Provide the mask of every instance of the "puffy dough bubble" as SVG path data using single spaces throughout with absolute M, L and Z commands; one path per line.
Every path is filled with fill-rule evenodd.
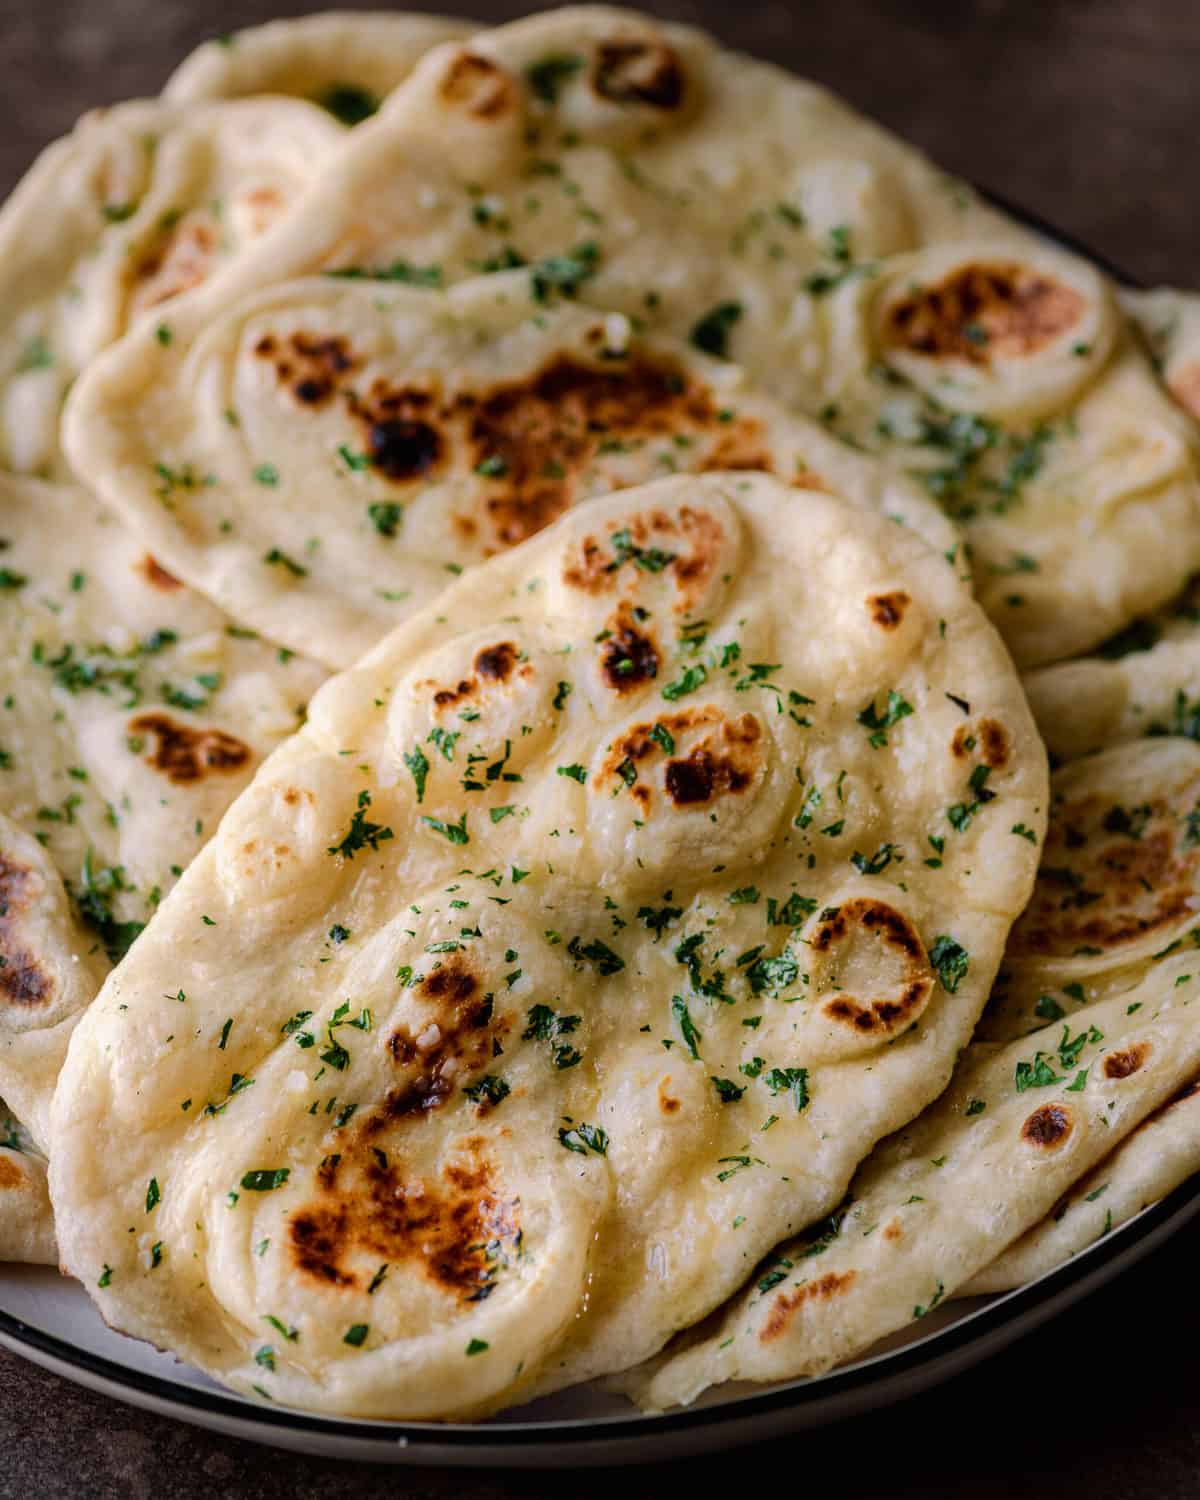
M 873 339 L 885 362 L 947 407 L 999 417 L 1034 419 L 1062 409 L 1102 367 L 1112 349 L 1118 325 L 1115 303 L 1102 275 L 1090 266 L 1060 252 L 998 241 L 939 246 L 902 259 L 897 269 L 879 285 L 873 304 Z
M 644 506 L 620 497 L 606 506 L 592 506 L 566 529 L 559 565 L 548 582 L 548 604 L 550 615 L 594 625 L 595 630 L 607 628 L 610 616 L 623 606 L 628 611 L 641 610 L 669 629 L 718 611 L 740 553 L 740 525 L 733 508 L 709 486 L 695 495 Z
M 588 775 L 587 835 L 592 854 L 601 866 L 644 884 L 661 881 L 680 868 L 703 870 L 707 863 L 719 861 L 732 871 L 763 857 L 787 804 L 790 788 L 772 732 L 774 718 L 709 700 L 628 722 L 596 756 Z
M 429 762 L 430 785 L 435 791 L 440 780 L 457 796 L 464 772 L 472 765 L 478 766 L 477 781 L 500 792 L 541 753 L 557 730 L 560 714 L 554 704 L 562 663 L 525 628 L 501 623 L 455 640 L 423 658 L 421 667 L 403 680 L 393 692 L 388 712 L 388 743 L 397 764 L 420 753 Z M 487 767 L 502 762 L 504 767 L 489 776 Z

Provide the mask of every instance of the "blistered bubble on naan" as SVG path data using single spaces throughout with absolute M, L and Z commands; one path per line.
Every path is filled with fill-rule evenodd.
M 1031 887 L 1046 798 L 1045 767 L 1007 654 L 945 560 L 903 528 L 830 497 L 751 473 L 678 477 L 585 503 L 519 550 L 492 558 L 315 696 L 307 724 L 258 774 L 84 1018 L 56 1096 L 54 1178 L 64 1258 L 117 1326 L 176 1351 L 228 1383 L 293 1404 L 372 1416 L 472 1416 L 640 1360 L 719 1303 L 778 1239 L 835 1208 L 860 1157 L 939 1092 L 979 1013 L 1011 922 Z
M 0 337 L 0 460 L 13 471 L 62 474 L 57 427 L 62 401 L 77 375 L 137 318 L 153 319 L 158 340 L 172 338 L 166 304 L 199 284 L 283 217 L 343 131 L 326 112 L 296 100 L 261 99 L 187 107 L 137 101 L 91 112 L 71 132 L 44 152 L 0 212 L 0 302 L 5 310 Z
M 322 674 L 311 662 L 255 638 L 185 587 L 80 490 L 10 476 L 0 481 L 0 938 L 0 1090 L 43 1147 L 49 1099 L 70 1032 L 114 961 L 127 949 L 269 749 L 295 729 Z
M 1153 1197 L 1188 1169 L 1196 1154 L 1180 1097 L 1194 1082 L 1200 1057 L 1200 973 L 1184 955 L 1143 976 L 1138 984 L 1088 1007 L 1062 1029 L 1057 1023 L 1003 1046 L 978 1044 L 967 1049 L 946 1092 L 914 1122 L 877 1148 L 859 1170 L 840 1209 L 804 1236 L 781 1246 L 761 1264 L 745 1290 L 716 1317 L 616 1384 L 652 1411 L 692 1401 L 708 1387 L 734 1380 L 771 1381 L 816 1375 L 869 1352 L 879 1339 L 919 1321 L 949 1296 L 1012 1286 L 1005 1270 L 1034 1258 L 1025 1252 L 1036 1242 L 1040 1269 L 1049 1269 L 1063 1255 L 1105 1232 L 1104 1182 L 1112 1183 L 1116 1216 L 1136 1211 L 1138 1173 Z M 1074 1221 L 1061 1235 L 1046 1217 L 1061 1200 L 1092 1228 L 1078 1239 Z M 1014 1247 L 991 1268 L 998 1247 L 1015 1241 Z M 1165 1148 L 1158 1162 L 1149 1160 L 1156 1139 Z
M 185 340 L 264 289 L 321 271 L 449 286 L 478 275 L 519 270 L 539 303 L 578 299 L 737 366 L 767 394 L 914 477 L 967 529 L 986 607 L 1023 666 L 1058 660 L 1088 648 L 1171 596 L 1200 561 L 1196 465 L 1185 423 L 1124 331 L 1108 285 L 1094 269 L 987 208 L 913 152 L 812 85 L 718 48 L 697 33 L 624 11 L 593 7 L 556 10 L 434 50 L 368 123 L 270 241 L 224 280 Z M 113 423 L 132 365 L 154 380 L 162 368 L 149 346 L 127 354 L 126 374 L 106 373 L 78 427 Z M 439 456 L 408 430 L 392 436 L 402 469 L 435 470 Z M 415 424 L 423 419 L 406 407 L 384 419 Z
M 29 1134 L 0 1099 L 0 1263 L 13 1261 L 54 1265 L 57 1260 L 52 1211 L 48 1191 L 45 1158 L 37 1150 Z
M 267 94 L 296 96 L 318 103 L 346 125 L 355 125 L 375 112 L 385 96 L 409 74 L 421 56 L 432 47 L 470 33 L 474 28 L 462 21 L 427 15 L 339 11 L 272 21 L 212 39 L 195 49 L 173 72 L 163 90 L 163 98 L 175 105 Z
M 1200 1170 L 1200 1077 L 1194 1077 L 1132 1132 L 1111 1154 L 1073 1184 L 1045 1218 L 1025 1233 L 962 1289 L 962 1296 L 1004 1292 L 1026 1284 L 1057 1268 L 1169 1193 Z M 1112 1076 L 1128 1076 L 1121 1070 Z
M 885 362 L 945 407 L 995 418 L 1037 419 L 1061 411 L 1105 365 L 1119 327 L 1112 296 L 1101 274 L 1087 264 L 1054 251 L 1012 251 L 986 242 L 942 247 L 902 258 L 879 284 L 874 296 L 875 339 Z
M 952 559 L 959 559 L 957 530 L 919 489 L 751 390 L 737 370 L 671 340 L 640 337 L 625 317 L 544 301 L 521 272 L 478 278 L 445 294 L 395 283 L 420 279 L 411 267 L 401 275 L 313 278 L 250 297 L 211 320 L 206 304 L 181 313 L 171 345 L 161 346 L 147 328 L 113 352 L 98 380 L 84 382 L 72 404 L 67 441 L 77 470 L 186 578 L 256 628 L 345 666 L 394 624 L 434 599 L 464 567 L 528 539 L 581 499 L 678 471 L 762 470 L 805 489 L 826 488 L 910 526 Z M 588 605 L 611 633 L 601 668 L 627 689 L 653 666 L 634 619 L 616 619 L 611 598 L 614 557 L 606 538 L 603 555 L 579 557 Z M 667 552 L 704 547 L 702 534 L 654 539 L 631 535 L 617 546 L 629 567 L 646 573 Z M 904 603 L 881 594 L 877 609 L 900 631 Z
M 1196 947 L 1200 926 L 1200 748 L 1191 740 L 1168 737 L 1124 745 L 1066 765 L 1053 775 L 1050 819 L 1033 897 L 1012 932 L 997 993 L 981 1026 L 981 1036 L 1004 1040 L 1076 1013 L 1080 1005 L 1127 987 L 1165 956 Z

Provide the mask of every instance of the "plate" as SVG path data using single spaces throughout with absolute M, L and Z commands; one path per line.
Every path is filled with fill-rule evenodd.
M 685 1410 L 647 1416 L 594 1385 L 574 1388 L 479 1423 L 393 1423 L 324 1417 L 234 1396 L 185 1364 L 108 1329 L 82 1287 L 43 1267 L 0 1266 L 0 1345 L 84 1386 L 125 1402 L 225 1434 L 313 1455 L 397 1464 L 550 1469 L 690 1456 L 809 1430 L 919 1393 L 984 1359 L 1086 1296 L 1131 1266 L 1200 1214 L 1200 1176 L 1040 1280 L 1007 1295 L 947 1303 L 921 1322 L 919 1335 L 907 1329 L 867 1356 L 820 1377 L 771 1386 L 724 1386 Z
M 74 1382 L 121 1401 L 223 1434 L 315 1456 L 405 1465 L 540 1469 L 631 1463 L 693 1456 L 815 1429 L 920 1393 L 991 1356 L 1104 1285 L 1158 1247 L 1200 1213 L 1200 1175 L 1035 1283 L 999 1296 L 948 1302 L 858 1360 L 821 1376 L 766 1386 L 734 1383 L 708 1392 L 687 1409 L 648 1416 L 593 1382 L 508 1411 L 482 1423 L 396 1423 L 327 1417 L 236 1396 L 181 1361 L 109 1329 L 82 1287 L 47 1268 L 0 1264 L 0 1346 Z M 1054 243 L 1092 262 L 1126 287 L 1137 284 L 1104 257 L 993 193 L 983 192 L 995 206 Z

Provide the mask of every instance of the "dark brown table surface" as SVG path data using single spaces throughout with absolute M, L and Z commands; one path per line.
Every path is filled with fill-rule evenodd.
M 306 1459 L 225 1439 L 100 1398 L 0 1351 L 0 1499 L 248 1496 L 256 1500 L 455 1494 L 465 1500 L 552 1495 L 655 1495 L 664 1487 L 806 1497 L 1003 1500 L 1021 1492 L 1031 1500 L 1191 1500 L 1200 1495 L 1200 1385 L 1190 1367 L 1200 1334 L 1195 1265 L 1200 1232 L 1193 1228 L 1110 1287 L 990 1363 L 917 1400 L 822 1433 L 660 1469 L 539 1475 L 378 1469 Z M 1043 216 L 1141 279 L 1200 283 L 1200 230 L 1194 212 L 1200 127 L 1200 4 L 1193 0 L 841 0 L 792 4 L 677 0 L 645 8 L 713 28 L 725 41 L 824 81 L 934 154 L 943 164 Z M 0 188 L 7 190 L 39 150 L 88 106 L 154 92 L 173 64 L 204 37 L 290 11 L 283 0 L 0 0 Z M 483 22 L 510 19 L 537 5 L 477 0 L 468 9 Z

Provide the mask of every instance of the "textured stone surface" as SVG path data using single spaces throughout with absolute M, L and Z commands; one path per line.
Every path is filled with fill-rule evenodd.
M 1200 7 L 1188 0 L 845 0 L 837 4 L 678 2 L 645 8 L 713 26 L 729 43 L 788 64 L 832 85 L 965 175 L 1042 215 L 1144 280 L 1200 281 L 1200 229 L 1194 209 Z M 755 1493 L 836 1494 L 840 1499 L 1010 1500 L 1015 1492 L 1066 1500 L 1193 1500 L 1200 1491 L 1200 1409 L 1186 1357 L 1200 1339 L 1200 1307 L 1192 1293 L 1195 1227 L 1115 1284 L 989 1363 L 906 1405 L 814 1435 L 675 1466 L 667 1482 L 678 1489 L 753 1485 Z M 464 1500 L 544 1496 L 658 1496 L 667 1476 L 653 1469 L 549 1475 L 388 1470 L 309 1460 L 218 1437 L 99 1398 L 0 1351 L 0 1500 L 86 1496 L 91 1500 L 243 1496 L 250 1500 L 454 1496 Z M 39 147 L 66 129 L 82 107 L 155 91 L 176 59 L 204 36 L 289 10 L 256 0 L 0 0 L 0 55 L 7 65 L 0 97 L 0 190 L 11 186 Z M 535 6 L 475 0 L 471 12 L 485 20 L 507 19 Z

